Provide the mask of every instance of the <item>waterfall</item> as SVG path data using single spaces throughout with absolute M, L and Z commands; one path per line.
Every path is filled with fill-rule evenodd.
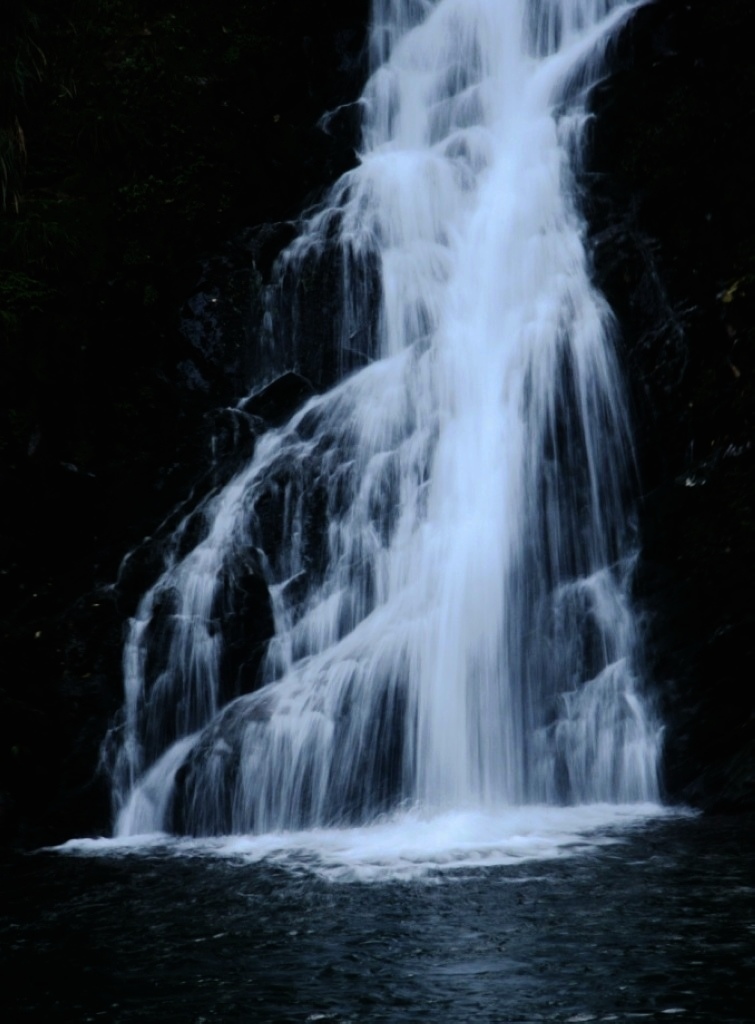
M 615 354 L 613 317 L 591 280 L 577 185 L 591 88 L 603 73 L 607 46 L 638 0 L 375 0 L 370 40 L 373 70 L 362 97 L 363 134 L 359 165 L 341 179 L 279 260 L 270 298 L 269 334 L 297 367 L 306 357 L 308 339 L 327 330 L 341 377 L 331 389 L 310 399 L 286 424 L 262 434 L 249 464 L 182 523 L 170 544 L 163 573 L 132 618 L 124 655 L 125 699 L 122 720 L 110 738 L 117 834 L 159 830 L 211 834 L 362 824 L 409 806 L 431 815 L 452 809 L 656 800 L 659 727 L 641 684 L 641 652 L 630 592 L 635 551 L 631 517 L 634 464 L 627 404 Z M 318 319 L 312 281 L 332 286 Z

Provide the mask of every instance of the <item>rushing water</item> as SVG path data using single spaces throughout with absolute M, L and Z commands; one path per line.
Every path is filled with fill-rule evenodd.
M 742 1024 L 755 1020 L 755 877 L 753 820 L 671 818 L 607 835 L 602 846 L 576 856 L 473 870 L 465 868 L 415 881 L 335 883 L 311 871 L 236 856 L 174 855 L 158 848 L 100 858 L 38 854 L 0 868 L 0 962 L 5 970 L 2 999 L 5 1021 L 85 1022 L 98 1021 L 185 1024 L 356 1024 L 394 1022 L 461 1024 L 615 1021 L 625 1024 Z
M 142 599 L 124 655 L 126 699 L 122 722 L 111 738 L 117 835 L 172 831 L 196 834 L 253 833 L 364 825 L 391 814 L 403 823 L 461 812 L 496 817 L 522 805 L 594 805 L 637 804 L 640 814 L 657 798 L 658 724 L 642 693 L 640 652 L 629 592 L 634 554 L 631 526 L 632 447 L 625 398 L 614 352 L 612 315 L 591 283 L 576 185 L 590 88 L 603 72 L 607 44 L 636 4 L 609 0 L 377 0 L 371 36 L 375 69 L 365 89 L 361 164 L 343 178 L 278 264 L 279 297 L 271 292 L 270 336 L 289 336 L 293 357 L 307 345 L 308 330 L 283 283 L 304 280 L 318 259 L 337 267 L 339 310 L 331 329 L 346 375 L 332 390 L 309 401 L 289 423 L 262 436 L 250 464 L 180 527 L 166 556 L 165 573 Z M 225 627 L 244 591 L 238 579 L 265 580 L 276 629 L 257 674 L 240 697 L 224 677 Z

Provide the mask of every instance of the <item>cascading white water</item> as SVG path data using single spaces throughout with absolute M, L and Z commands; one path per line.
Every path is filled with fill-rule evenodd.
M 618 0 L 376 0 L 371 38 L 375 69 L 363 94 L 364 128 L 362 158 L 279 261 L 279 280 L 302 280 L 317 259 L 334 260 L 344 303 L 332 330 L 346 367 L 363 364 L 329 392 L 311 400 L 284 427 L 265 433 L 249 466 L 190 520 L 204 515 L 206 535 L 186 554 L 188 522 L 177 534 L 163 575 L 141 602 L 125 652 L 126 702 L 113 775 L 118 831 L 258 832 L 364 821 L 408 804 L 430 813 L 525 804 L 647 801 L 657 798 L 658 725 L 637 688 L 638 643 L 629 593 L 633 554 L 629 517 L 632 452 L 625 400 L 613 349 L 611 314 L 590 281 L 575 179 L 583 143 L 587 93 L 602 72 L 606 45 L 637 3 Z M 222 659 L 230 579 L 261 574 L 270 588 L 275 624 L 256 691 L 223 703 Z M 306 347 L 308 325 L 286 299 L 273 314 L 277 335 L 288 333 Z M 376 330 L 364 327 L 379 305 Z

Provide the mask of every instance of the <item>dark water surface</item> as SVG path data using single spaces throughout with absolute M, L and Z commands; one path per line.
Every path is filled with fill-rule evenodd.
M 752 859 L 754 819 L 657 820 L 623 835 L 621 842 L 567 859 L 453 873 L 416 882 L 337 883 L 263 864 L 243 864 L 205 857 L 170 858 L 162 854 L 78 858 L 45 852 L 3 862 L 1 916 L 4 1021 L 296 1022 L 427 1021 L 431 1022 L 626 1021 L 742 1022 L 755 1020 L 755 873 Z

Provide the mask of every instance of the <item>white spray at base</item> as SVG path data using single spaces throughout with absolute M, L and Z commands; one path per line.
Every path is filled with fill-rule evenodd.
M 125 652 L 126 699 L 113 772 L 117 836 L 167 831 L 204 835 L 360 826 L 408 809 L 425 822 L 459 810 L 487 815 L 526 805 L 638 804 L 656 801 L 660 729 L 637 680 L 640 652 L 629 591 L 634 554 L 630 524 L 632 453 L 625 398 L 614 355 L 610 312 L 590 281 L 575 180 L 582 148 L 588 92 L 602 74 L 606 45 L 636 4 L 596 0 L 376 0 L 371 39 L 376 69 L 363 94 L 364 125 L 361 164 L 342 178 L 279 263 L 279 278 L 303 276 L 316 258 L 336 259 L 343 307 L 333 326 L 333 343 L 345 352 L 369 336 L 359 369 L 260 440 L 250 464 L 204 507 L 205 536 L 186 554 L 188 525 L 179 529 L 163 575 L 140 603 Z M 276 625 L 256 689 L 224 704 L 222 666 L 228 583 L 254 566 L 270 588 Z M 378 306 L 375 332 L 363 325 Z

